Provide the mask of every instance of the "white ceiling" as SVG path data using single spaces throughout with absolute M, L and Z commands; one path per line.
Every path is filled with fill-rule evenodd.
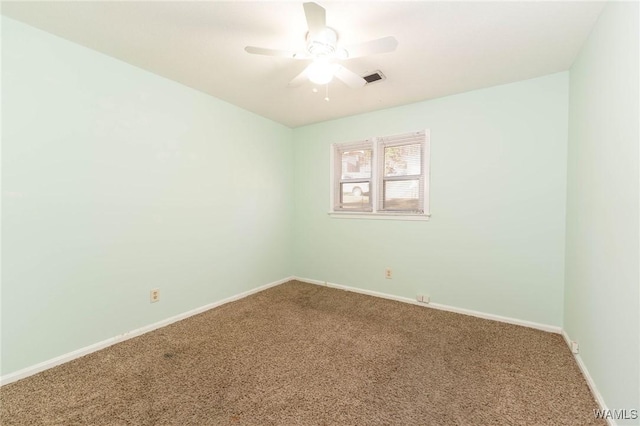
M 329 85 L 329 102 L 323 101 L 325 88 L 313 94 L 311 82 L 294 89 L 287 85 L 309 62 L 248 54 L 243 50 L 246 45 L 304 51 L 306 24 L 302 2 L 133 2 L 2 2 L 2 14 L 26 23 L 196 89 L 291 127 L 298 126 L 535 77 L 569 69 L 604 5 L 600 2 L 363 2 L 318 1 L 326 9 L 327 25 L 337 30 L 340 43 L 352 44 L 392 35 L 399 43 L 396 52 L 342 61 L 343 65 L 361 75 L 381 69 L 387 80 L 352 90 L 336 79 Z

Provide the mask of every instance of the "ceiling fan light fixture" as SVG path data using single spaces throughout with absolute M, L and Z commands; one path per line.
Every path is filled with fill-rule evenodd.
M 335 67 L 328 60 L 320 58 L 313 61 L 307 69 L 307 76 L 311 82 L 320 85 L 328 84 L 333 78 L 335 71 Z

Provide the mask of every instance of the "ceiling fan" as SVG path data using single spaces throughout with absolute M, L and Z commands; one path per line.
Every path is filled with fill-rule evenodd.
M 245 46 L 245 51 L 251 54 L 255 54 L 288 58 L 302 60 L 313 60 L 310 64 L 297 76 L 290 81 L 288 86 L 293 87 L 298 86 L 308 80 L 319 85 L 327 84 L 335 77 L 351 88 L 363 87 L 367 82 L 356 73 L 337 63 L 338 61 L 394 51 L 398 44 L 397 40 L 391 36 L 381 38 L 355 45 L 342 47 L 338 43 L 338 33 L 332 28 L 326 26 L 326 12 L 324 8 L 313 2 L 303 3 L 308 29 L 306 36 L 306 50 L 297 52 L 250 46 Z

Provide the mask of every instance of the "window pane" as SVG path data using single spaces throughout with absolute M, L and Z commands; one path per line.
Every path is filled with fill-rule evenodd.
M 421 144 L 408 144 L 410 145 L 390 146 L 384 147 L 384 177 L 396 176 L 419 175 L 421 174 Z
M 418 211 L 420 207 L 420 189 L 419 180 L 415 179 L 416 180 L 408 180 L 384 181 L 383 199 L 383 209 L 388 210 L 403 210 Z
M 354 183 L 341 183 L 341 193 L 340 206 L 342 209 L 353 210 L 371 210 L 370 201 L 370 186 L 369 182 L 358 182 Z
M 372 150 L 368 149 L 355 149 L 357 150 L 343 151 L 341 154 L 341 164 L 342 162 L 341 170 L 342 172 L 341 179 L 348 179 L 371 178 Z

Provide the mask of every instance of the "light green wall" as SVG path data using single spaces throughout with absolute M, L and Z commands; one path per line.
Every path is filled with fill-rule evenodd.
M 564 326 L 570 337 L 579 343 L 583 360 L 609 408 L 614 409 L 640 409 L 639 248 L 639 100 L 639 4 L 613 2 L 606 7 L 570 71 L 570 104 L 568 170 L 566 277 Z
M 610 408 L 633 408 L 638 404 L 638 310 L 638 5 L 609 4 L 570 74 L 563 73 L 299 128 L 292 130 L 175 83 L 6 18 L 2 18 L 2 228 L 2 375 L 290 275 L 317 279 L 405 297 L 427 292 L 434 302 L 566 328 L 572 338 L 580 342 L 582 357 Z M 334 143 L 430 128 L 431 132 L 431 222 L 350 220 L 329 218 L 329 145 Z M 150 288 L 161 288 L 161 303 L 148 303 Z M 393 267 L 394 279 L 384 280 L 384 267 Z M 567 239 L 565 288 L 565 225 Z
M 294 129 L 295 185 L 295 221 L 294 240 L 295 271 L 298 276 L 412 298 L 419 292 L 431 295 L 433 302 L 557 326 L 562 326 L 565 220 L 568 72 Z M 431 130 L 431 221 L 421 222 L 329 218 L 329 162 L 330 144 L 425 129 Z M 394 279 L 386 280 L 383 273 L 385 266 L 393 269 Z
M 292 167 L 292 130 L 231 105 L 129 65 L 9 19 L 2 18 L 2 155 L 2 226 L 2 375 L 291 275 Z M 149 290 L 155 287 L 161 288 L 161 302 L 149 304 Z

